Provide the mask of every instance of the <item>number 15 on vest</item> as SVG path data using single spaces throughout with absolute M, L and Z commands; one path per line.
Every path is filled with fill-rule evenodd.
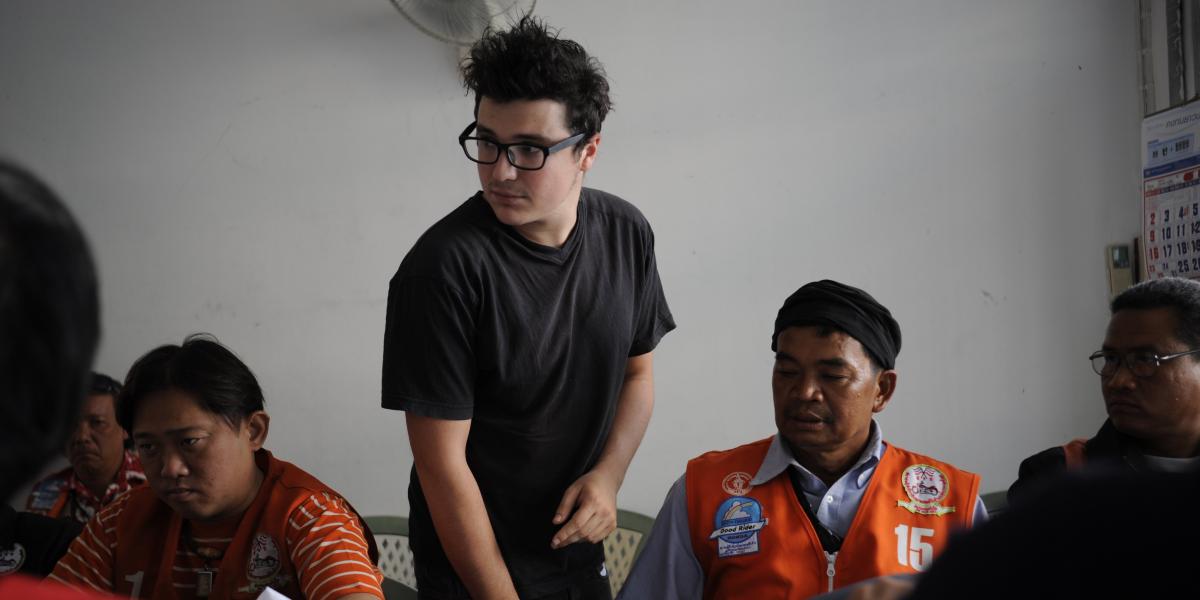
M 911 527 L 901 524 L 896 527 L 894 531 L 897 537 L 897 560 L 901 566 L 909 566 L 918 571 L 923 571 L 933 561 L 933 548 L 931 544 L 922 540 L 935 536 L 935 531 L 929 528 Z

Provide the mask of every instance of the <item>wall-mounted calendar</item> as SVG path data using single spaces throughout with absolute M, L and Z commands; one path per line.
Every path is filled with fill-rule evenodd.
M 1142 130 L 1143 198 L 1143 238 L 1145 274 L 1147 279 L 1174 276 L 1200 278 L 1200 150 L 1197 146 L 1200 130 L 1200 100 L 1144 118 Z

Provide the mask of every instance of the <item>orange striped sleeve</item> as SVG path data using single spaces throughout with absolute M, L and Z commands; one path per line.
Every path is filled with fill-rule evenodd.
M 116 546 L 116 524 L 119 516 L 127 503 L 128 498 L 122 495 L 107 507 L 96 514 L 89 522 L 81 534 L 72 542 L 67 552 L 59 561 L 47 579 L 73 587 L 103 591 L 113 591 L 114 554 Z
M 287 538 L 288 552 L 297 571 L 301 588 L 307 600 L 329 600 L 355 593 L 368 593 L 383 599 L 381 587 L 382 575 L 370 560 L 368 546 L 365 535 L 356 515 L 340 497 L 324 493 L 312 495 L 289 515 Z

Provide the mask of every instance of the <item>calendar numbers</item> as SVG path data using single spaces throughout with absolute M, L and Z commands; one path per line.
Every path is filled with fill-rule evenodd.
M 1144 180 L 1143 197 L 1145 205 L 1144 236 L 1145 249 L 1144 253 L 1147 275 L 1154 278 L 1169 276 L 1200 277 L 1200 166 L 1192 166 L 1187 169 Z
M 1141 255 L 1145 278 L 1158 278 L 1176 276 L 1200 279 L 1200 146 L 1197 139 L 1200 134 L 1200 102 L 1191 102 L 1144 118 L 1141 127 L 1141 184 L 1142 202 Z

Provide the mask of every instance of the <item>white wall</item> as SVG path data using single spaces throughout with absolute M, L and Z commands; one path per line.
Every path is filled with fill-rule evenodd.
M 658 406 L 623 490 L 620 505 L 653 514 L 687 458 L 708 449 L 727 447 L 772 433 L 769 336 L 775 312 L 787 294 L 806 281 L 829 276 L 864 287 L 892 309 L 904 329 L 899 392 L 880 420 L 890 440 L 982 473 L 986 491 L 1007 487 L 1022 456 L 1094 431 L 1104 417 L 1097 383 L 1084 358 L 1099 345 L 1106 320 L 1103 245 L 1131 239 L 1138 229 L 1138 125 L 1136 9 L 1126 1 L 670 2 L 539 2 L 538 12 L 606 64 L 617 101 L 589 184 L 622 195 L 642 208 L 656 228 L 660 269 L 679 328 L 656 351 Z M 269 446 L 345 493 L 366 513 L 405 513 L 409 455 L 402 414 L 379 409 L 381 342 L 388 279 L 418 234 L 476 190 L 475 174 L 453 141 L 472 109 L 456 78 L 457 50 L 421 35 L 383 0 L 215 2 L 80 2 L 9 0 L 0 4 L 0 151 L 35 167 L 64 195 L 90 234 L 102 271 L 105 333 L 97 367 L 119 377 L 144 351 L 196 331 L 212 332 L 242 356 L 262 380 L 273 422 Z

